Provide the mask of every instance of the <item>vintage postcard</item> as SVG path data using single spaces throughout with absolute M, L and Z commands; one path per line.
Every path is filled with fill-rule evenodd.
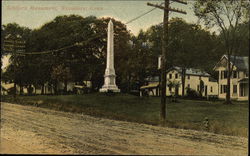
M 245 0 L 207 0 L 99 0 L 2 0 L 1 51 L 1 113 L 0 154 L 58 154 L 153 155 L 248 155 L 249 89 L 249 18 L 250 2 Z

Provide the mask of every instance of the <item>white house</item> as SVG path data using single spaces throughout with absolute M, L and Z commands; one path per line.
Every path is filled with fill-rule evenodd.
M 187 88 L 189 88 L 199 92 L 201 79 L 204 83 L 204 91 L 201 96 L 209 96 L 213 95 L 214 96 L 218 96 L 218 84 L 216 80 L 211 77 L 211 75 L 206 72 L 200 70 L 200 69 L 189 68 L 187 69 L 186 70 L 185 85 L 185 89 L 184 93 L 186 96 L 187 92 Z M 177 95 L 182 95 L 182 83 L 181 79 L 182 71 L 180 67 L 173 67 L 168 70 L 166 74 L 167 78 L 166 95 L 167 96 L 173 95 L 176 91 Z M 149 95 L 155 96 L 153 95 L 159 95 L 159 79 L 153 78 L 149 79 L 148 85 L 140 87 L 142 93 L 144 90 L 148 90 Z M 169 85 L 168 85 L 170 82 L 179 83 L 179 85 L 177 88 L 169 87 Z
M 230 63 L 233 68 L 233 70 L 230 81 L 230 95 L 232 99 L 241 101 L 248 100 L 249 94 L 249 77 L 248 79 L 249 73 L 249 64 L 248 57 L 232 56 L 231 57 L 231 61 Z M 227 55 L 223 55 L 219 61 L 214 68 L 214 70 L 218 72 L 219 95 L 219 98 L 224 99 L 226 98 L 227 77 L 228 68 L 227 67 L 227 62 L 228 58 Z

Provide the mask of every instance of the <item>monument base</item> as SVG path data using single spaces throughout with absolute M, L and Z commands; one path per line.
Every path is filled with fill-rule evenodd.
M 108 86 L 103 86 L 100 90 L 99 88 L 99 92 L 106 92 L 110 91 L 115 92 L 120 92 L 120 89 L 115 85 L 110 85 Z

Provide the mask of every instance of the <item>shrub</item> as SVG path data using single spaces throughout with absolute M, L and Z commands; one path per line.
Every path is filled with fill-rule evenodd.
M 187 97 L 192 98 L 192 99 L 195 98 L 200 98 L 200 94 L 196 91 L 190 88 L 187 88 Z

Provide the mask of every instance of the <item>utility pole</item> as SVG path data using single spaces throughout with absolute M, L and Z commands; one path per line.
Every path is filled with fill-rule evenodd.
M 24 52 L 25 46 L 25 41 L 23 41 L 20 35 L 10 35 L 10 34 L 4 38 L 4 51 L 8 53 L 11 53 L 13 55 L 13 59 L 15 64 L 13 65 L 14 75 L 14 93 L 13 95 L 15 100 L 16 98 L 16 94 L 17 90 L 16 83 L 16 71 L 17 73 L 16 69 L 17 67 L 16 60 L 17 62 L 16 58 L 17 52 Z
M 148 6 L 156 7 L 157 8 L 162 9 L 164 10 L 163 23 L 163 28 L 162 45 L 161 64 L 161 103 L 161 109 L 160 118 L 162 123 L 165 124 L 166 118 L 166 58 L 168 51 L 167 51 L 169 43 L 168 40 L 168 25 L 169 15 L 169 11 L 171 11 L 179 13 L 186 14 L 186 12 L 184 11 L 173 8 L 170 8 L 170 0 L 165 0 L 165 6 L 155 5 L 156 4 L 147 3 Z M 171 0 L 171 1 L 187 5 L 187 2 L 186 2 L 179 0 Z

